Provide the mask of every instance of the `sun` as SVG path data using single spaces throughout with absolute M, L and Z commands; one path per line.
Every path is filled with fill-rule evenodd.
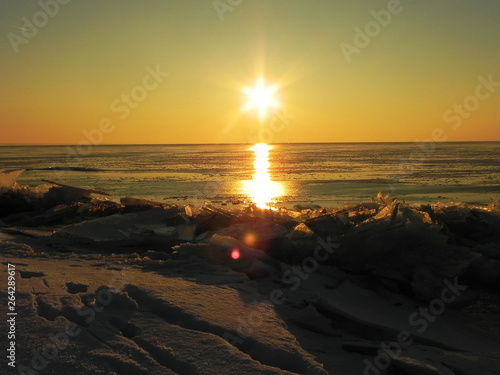
M 259 120 L 263 120 L 267 117 L 269 109 L 274 108 L 280 108 L 281 106 L 280 102 L 273 97 L 279 89 L 278 85 L 266 86 L 264 79 L 261 77 L 257 79 L 254 88 L 244 87 L 243 92 L 248 96 L 249 100 L 243 107 L 243 111 L 248 111 L 256 108 L 258 114 Z

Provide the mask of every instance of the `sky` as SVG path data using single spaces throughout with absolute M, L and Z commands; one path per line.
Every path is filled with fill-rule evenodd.
M 500 2 L 496 0 L 193 0 L 3 0 L 0 5 L 0 144 L 142 144 L 292 142 L 383 142 L 500 141 Z M 247 99 L 242 87 L 252 87 L 260 76 L 266 84 L 280 87 L 275 96 L 282 106 L 270 110 L 266 118 L 259 117 L 256 110 L 242 111 Z

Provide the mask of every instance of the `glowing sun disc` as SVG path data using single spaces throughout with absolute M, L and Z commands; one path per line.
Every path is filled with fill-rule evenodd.
M 260 120 L 263 120 L 267 115 L 269 108 L 280 108 L 281 106 L 278 100 L 274 98 L 274 95 L 279 89 L 278 85 L 266 86 L 264 79 L 260 76 L 255 84 L 254 88 L 244 87 L 243 92 L 249 97 L 249 101 L 243 106 L 243 111 L 248 111 L 254 109 L 256 109 Z

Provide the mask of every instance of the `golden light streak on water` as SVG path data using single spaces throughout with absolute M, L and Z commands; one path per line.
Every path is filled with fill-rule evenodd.
M 283 184 L 271 180 L 271 175 L 269 171 L 270 166 L 269 157 L 269 152 L 273 147 L 263 143 L 259 143 L 250 148 L 255 154 L 253 179 L 249 181 L 243 181 L 245 193 L 250 197 L 257 207 L 265 209 L 270 207 L 275 203 L 277 198 L 285 195 L 285 190 Z

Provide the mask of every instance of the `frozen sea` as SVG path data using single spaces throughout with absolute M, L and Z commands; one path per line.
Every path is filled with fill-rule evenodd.
M 478 204 L 489 204 L 491 199 L 500 200 L 500 142 L 437 143 L 436 144 L 396 143 L 335 143 L 313 144 L 275 144 L 265 156 L 265 164 L 256 162 L 256 154 L 249 145 L 238 144 L 183 145 L 106 145 L 83 149 L 72 146 L 0 146 L 0 170 L 26 169 L 17 182 L 37 186 L 44 179 L 106 191 L 115 199 L 128 196 L 167 202 L 200 204 L 206 201 L 218 203 L 240 200 L 249 201 L 253 200 L 248 183 L 254 180 L 253 188 L 268 192 L 277 205 L 290 207 L 298 203 L 310 203 L 333 207 L 343 204 L 368 200 L 379 192 L 386 193 L 411 203 L 446 202 L 459 201 Z M 279 194 L 273 197 L 270 180 Z

